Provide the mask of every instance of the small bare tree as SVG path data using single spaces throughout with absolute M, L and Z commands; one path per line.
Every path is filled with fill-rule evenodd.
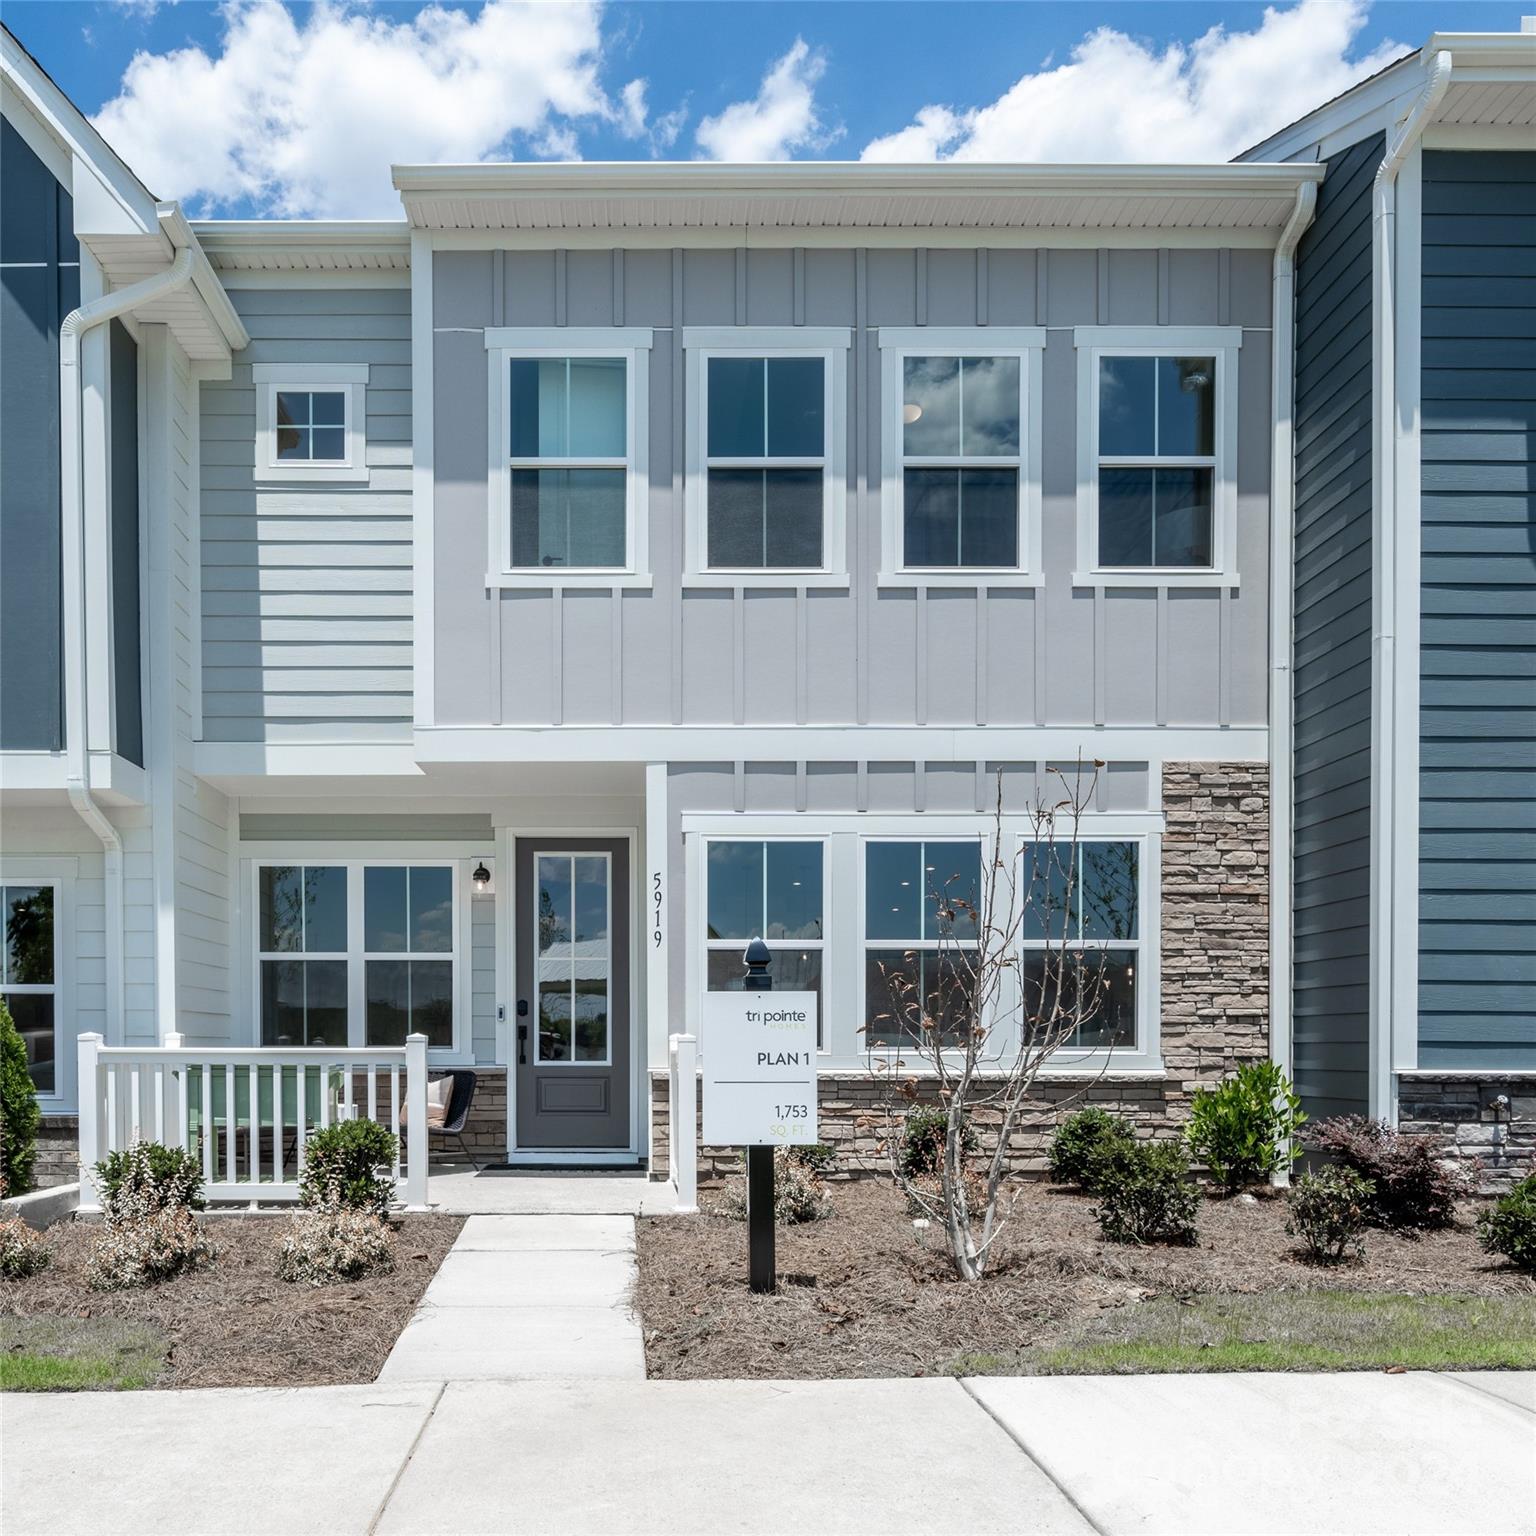
M 1017 861 L 1004 837 L 1004 783 L 999 772 L 990 846 L 984 845 L 979 889 L 938 865 L 928 871 L 926 897 L 938 944 L 881 967 L 888 1008 L 865 1027 L 872 1072 L 887 1084 L 885 1145 L 894 1175 L 912 1207 L 941 1225 L 954 1268 L 961 1278 L 975 1282 L 986 1275 L 1007 1216 L 998 1212 L 1012 1151 L 1038 1076 L 1049 1058 L 1081 1037 L 1104 1009 L 1109 989 L 1104 941 L 1084 941 L 1082 913 L 1095 914 L 1094 931 L 1111 932 L 1135 906 L 1136 868 L 1104 859 L 1085 882 L 1079 840 L 1081 817 L 1092 800 L 1101 764 L 1078 762 L 1074 771 L 1049 767 L 1023 820 L 1028 830 Z M 906 1118 L 920 1101 L 925 1080 L 934 1086 L 944 1118 L 942 1152 L 936 1176 L 911 1168 L 903 1154 Z M 983 1150 L 976 1131 L 984 1125 L 994 1143 Z

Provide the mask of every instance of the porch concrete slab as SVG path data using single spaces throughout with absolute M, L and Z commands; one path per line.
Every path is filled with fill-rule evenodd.
M 609 1214 L 614 1215 L 665 1214 L 675 1210 L 676 1196 L 671 1184 L 651 1181 L 643 1172 L 611 1174 L 584 1171 L 563 1173 L 487 1170 L 477 1173 L 465 1167 L 432 1172 L 429 1182 L 429 1202 L 436 1208 L 450 1214 Z
M 470 1215 L 452 1249 L 453 1253 L 470 1252 L 564 1251 L 633 1252 L 635 1245 L 634 1218 L 629 1215 Z
M 1461 1385 L 1430 1373 L 1349 1375 L 1223 1375 L 977 1379 L 964 1383 L 1053 1479 L 1067 1489 L 1104 1536 L 1126 1532 L 1224 1536 L 1349 1532 L 1353 1536 L 1529 1535 L 1536 1531 L 1536 1429 L 1500 1401 L 1481 1402 Z
M 391 1387 L 372 1385 L 323 1388 L 0 1394 L 0 1499 L 6 1536 L 54 1536 L 77 1532 L 111 1532 L 115 1536 L 230 1536 L 367 1531 L 440 1393 L 436 1385 Z
M 424 1307 L 462 1307 L 547 1308 L 555 1303 L 563 1307 L 627 1307 L 635 1272 L 632 1235 L 626 1251 L 610 1252 L 591 1250 L 493 1251 L 461 1251 L 457 1245 L 448 1253 L 422 1299 Z M 500 1218 L 509 1222 L 538 1221 L 546 1218 Z
M 1536 1416 L 1536 1371 L 1491 1371 L 1446 1373 L 1452 1380 L 1506 1402 Z
M 613 1306 L 580 1307 L 438 1306 L 423 1305 L 407 1324 L 379 1375 L 379 1383 L 591 1378 L 644 1381 L 644 1353 L 639 1328 L 626 1309 Z
M 453 1384 L 447 1388 L 379 1524 L 380 1534 L 462 1531 L 593 1533 L 865 1532 L 1086 1533 L 1092 1529 L 1041 1472 L 953 1380 Z M 941 1478 L 914 1469 L 914 1432 L 925 1447 L 943 1447 Z

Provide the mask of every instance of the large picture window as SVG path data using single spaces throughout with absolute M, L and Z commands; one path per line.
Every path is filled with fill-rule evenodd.
M 748 941 L 761 937 L 772 953 L 771 976 L 775 990 L 822 992 L 825 933 L 824 845 L 819 841 L 716 839 L 706 845 L 706 986 L 711 991 L 741 990 L 745 973 L 742 956 Z
M 26 1048 L 28 1065 L 35 1090 L 41 1095 L 56 1095 L 60 1088 L 57 1055 L 59 1017 L 56 930 L 56 888 L 51 882 L 7 882 L 0 886 L 0 911 L 4 921 L 3 947 L 0 951 L 0 992 Z
M 457 1047 L 459 956 L 455 865 L 448 863 L 320 862 L 310 863 L 261 863 L 256 871 L 257 981 L 263 1046 L 316 1047 L 400 1046 L 410 1033 L 424 1033 L 432 1050 L 451 1051 Z
M 869 841 L 865 846 L 864 902 L 865 976 L 864 1044 L 872 1048 L 898 1048 L 919 1041 L 922 1015 L 930 1019 L 946 1041 L 953 1040 L 969 1015 L 970 969 L 979 936 L 978 907 L 981 901 L 981 842 L 977 841 Z
M 1061 1008 L 1063 1016 L 1074 1014 L 1081 1020 L 1069 1043 L 1084 1050 L 1133 1049 L 1138 1045 L 1138 993 L 1142 943 L 1142 849 L 1138 840 L 1080 841 L 1074 845 L 1024 844 L 1019 874 L 1022 1004 L 1026 1017 Z

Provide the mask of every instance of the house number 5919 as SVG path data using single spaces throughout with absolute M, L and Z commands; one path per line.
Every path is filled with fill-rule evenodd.
M 659 948 L 662 944 L 663 878 L 661 871 L 655 871 L 653 875 L 652 902 L 652 912 L 653 922 L 652 933 L 653 947 Z

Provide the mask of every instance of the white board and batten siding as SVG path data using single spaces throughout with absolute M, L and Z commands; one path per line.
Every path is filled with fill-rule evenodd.
M 238 289 L 230 293 L 253 340 L 236 359 L 229 382 L 204 384 L 201 456 L 203 739 L 221 741 L 404 741 L 411 730 L 411 492 L 410 296 L 407 289 Z M 257 399 L 253 364 L 367 364 L 365 483 L 263 483 L 255 469 Z

